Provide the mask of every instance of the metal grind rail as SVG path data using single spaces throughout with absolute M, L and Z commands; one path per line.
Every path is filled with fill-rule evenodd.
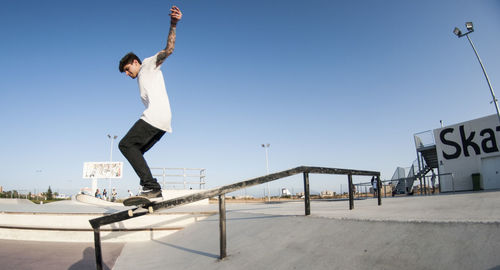
M 167 209 L 209 198 L 218 196 L 219 206 L 220 247 L 220 259 L 226 258 L 226 217 L 225 194 L 249 187 L 265 183 L 287 177 L 301 173 L 303 172 L 304 188 L 305 216 L 310 215 L 310 203 L 309 174 L 335 174 L 348 176 L 349 198 L 349 210 L 354 209 L 354 200 L 352 176 L 375 176 L 377 181 L 378 191 L 381 186 L 380 176 L 380 172 L 372 171 L 318 167 L 310 167 L 302 166 L 299 167 L 236 183 L 168 200 L 159 202 L 153 205 L 153 210 Z M 100 233 L 100 227 L 106 225 L 137 217 L 148 214 L 148 211 L 135 213 L 131 218 L 128 213 L 128 209 L 120 212 L 89 220 L 94 232 L 96 264 L 98 270 L 102 270 L 102 257 Z M 381 196 L 379 191 L 378 194 L 378 205 L 381 206 Z M 139 207 L 136 207 L 131 210 L 133 211 Z

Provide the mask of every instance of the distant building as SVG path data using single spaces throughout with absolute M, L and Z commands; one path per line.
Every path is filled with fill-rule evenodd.
M 66 199 L 70 198 L 70 197 L 64 194 L 59 194 L 55 197 L 58 199 Z
M 241 195 L 243 196 L 233 196 L 233 198 L 238 200 L 247 199 L 253 199 L 254 197 L 250 195 L 243 195 L 245 196 Z
M 330 197 L 335 195 L 335 192 L 327 190 L 323 191 L 321 191 L 320 196 L 322 197 L 326 197 L 330 196 Z
M 4 187 L 0 186 L 0 193 L 3 193 L 3 188 Z
M 290 191 L 286 188 L 282 188 L 281 191 L 281 196 L 290 196 L 292 195 Z

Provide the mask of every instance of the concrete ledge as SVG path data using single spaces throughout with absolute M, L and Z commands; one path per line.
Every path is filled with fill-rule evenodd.
M 106 201 L 89 195 L 83 194 L 77 194 L 75 197 L 76 201 L 80 202 L 94 205 L 107 206 L 123 206 L 123 204 L 122 203 L 118 203 Z
M 48 214 L 44 213 L 2 213 L 0 216 L 0 239 L 39 241 L 64 242 L 94 242 L 93 230 L 88 221 L 90 219 L 102 216 L 101 214 L 58 214 L 52 213 Z M 157 239 L 178 231 L 191 224 L 204 219 L 214 213 L 207 212 L 205 213 L 157 213 L 101 227 L 101 235 L 102 241 L 107 242 L 142 241 Z
M 27 199 L 14 199 L 4 198 L 0 198 L 0 204 L 4 204 L 19 205 L 33 205 L 35 204 L 31 201 Z
M 83 194 L 77 194 L 75 197 L 76 201 L 93 205 L 102 206 L 123 206 L 123 203 L 118 203 L 106 201 L 89 195 Z M 167 200 L 188 195 L 194 194 L 200 192 L 200 190 L 162 190 L 163 200 Z M 210 200 L 206 199 L 195 202 L 187 205 L 208 205 Z
M 54 242 L 88 242 L 90 243 L 94 241 L 94 235 L 92 230 L 86 229 L 77 230 L 75 229 L 71 229 L 39 228 L 4 227 L 0 226 L 0 239 L 11 240 L 37 241 Z M 122 230 L 105 230 L 101 231 L 101 241 L 106 242 L 128 242 L 154 240 L 161 238 L 183 229 L 184 228 L 174 228 L 152 229 L 144 228 L 146 229 Z

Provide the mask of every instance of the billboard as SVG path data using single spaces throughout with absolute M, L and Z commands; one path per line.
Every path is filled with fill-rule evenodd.
M 482 182 L 482 188 L 488 189 L 500 188 L 500 153 L 499 149 L 500 129 L 500 123 L 497 114 L 485 117 L 436 129 L 434 130 L 434 134 L 439 164 L 439 170 L 440 174 L 449 173 L 453 173 L 453 178 L 445 179 L 441 179 L 441 191 L 445 192 L 448 191 L 473 190 L 472 174 L 480 173 Z
M 83 171 L 83 178 L 89 179 L 90 178 L 94 178 L 101 179 L 105 178 L 114 179 L 122 178 L 123 162 L 84 162 Z

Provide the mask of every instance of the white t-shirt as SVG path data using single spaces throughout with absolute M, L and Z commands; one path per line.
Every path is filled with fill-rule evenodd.
M 169 100 L 166 90 L 164 79 L 161 69 L 161 65 L 156 68 L 156 61 L 157 55 L 144 59 L 137 77 L 141 99 L 146 108 L 141 117 L 144 121 L 157 128 L 170 133 L 172 132 L 171 123 L 171 112 Z

